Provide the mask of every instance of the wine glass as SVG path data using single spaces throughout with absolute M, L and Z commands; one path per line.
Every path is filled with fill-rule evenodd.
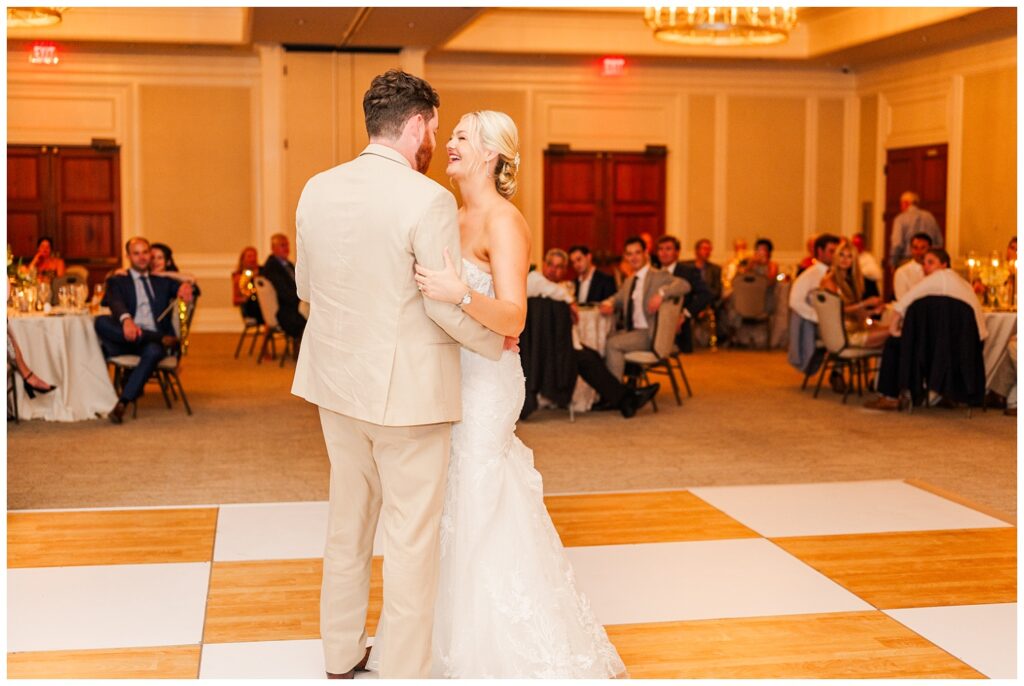
M 76 308 L 84 310 L 88 305 L 89 289 L 87 283 L 78 283 L 73 286 L 76 297 Z
M 58 302 L 60 307 L 65 310 L 68 308 L 70 296 L 69 289 L 67 285 L 62 285 L 57 288 Z
M 46 304 L 51 302 L 52 294 L 52 289 L 49 282 L 44 281 L 39 283 L 38 288 L 38 303 Z

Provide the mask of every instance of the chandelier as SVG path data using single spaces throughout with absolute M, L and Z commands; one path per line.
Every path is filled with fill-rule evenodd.
M 68 8 L 58 7 L 7 7 L 7 28 L 35 28 L 55 25 L 61 22 L 63 12 Z
M 674 6 L 659 7 L 645 7 L 645 22 L 654 32 L 656 38 L 664 41 L 692 45 L 736 46 L 744 45 L 766 45 L 784 42 L 796 24 L 797 14 L 795 7 L 681 7 Z

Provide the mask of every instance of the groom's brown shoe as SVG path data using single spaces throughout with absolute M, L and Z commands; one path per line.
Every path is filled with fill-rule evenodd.
M 354 673 L 358 671 L 367 671 L 366 667 L 370 654 L 370 648 L 367 648 L 363 659 L 352 669 L 347 672 L 340 674 L 335 674 L 328 672 L 326 673 L 328 679 L 354 679 Z

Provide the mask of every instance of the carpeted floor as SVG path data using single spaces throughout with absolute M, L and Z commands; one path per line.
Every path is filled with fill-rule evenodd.
M 519 426 L 518 434 L 533 450 L 548 493 L 661 489 L 734 484 L 770 484 L 915 478 L 953 492 L 977 504 L 1016 515 L 1016 420 L 994 410 L 968 418 L 966 410 L 923 410 L 908 414 L 869 412 L 854 396 L 846 406 L 828 389 L 816 401 L 799 389 L 801 378 L 786 362 L 784 352 L 703 351 L 684 359 L 695 396 L 677 408 L 668 390 L 661 391 L 657 415 L 648 406 L 630 421 L 610 412 L 579 415 L 571 424 L 566 411 L 540 411 Z M 155 385 L 140 402 L 138 418 L 116 427 L 105 420 L 65 424 L 38 421 L 7 424 L 8 509 L 169 505 L 326 500 L 329 467 L 315 408 L 289 394 L 294 364 L 256 363 L 254 358 L 232 359 L 235 335 L 195 335 L 181 374 L 195 414 L 188 418 L 180 405 L 167 411 Z

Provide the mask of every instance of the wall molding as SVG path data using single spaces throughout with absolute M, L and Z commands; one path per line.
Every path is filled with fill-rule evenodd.
M 54 143 L 88 145 L 93 137 L 113 137 L 121 147 L 122 239 L 146 234 L 143 209 L 140 126 L 140 90 L 148 86 L 224 87 L 249 89 L 251 93 L 251 142 L 253 174 L 251 199 L 254 222 L 251 239 L 257 244 L 263 232 L 263 214 L 261 198 L 264 194 L 260 107 L 260 65 L 258 56 L 205 56 L 110 54 L 79 54 L 65 58 L 56 67 L 41 67 L 29 64 L 20 53 L 8 51 L 8 96 L 25 100 L 59 98 L 72 102 L 105 97 L 114 103 L 115 121 L 112 126 L 83 129 L 72 118 L 67 125 L 43 128 L 33 126 L 31 119 L 15 110 L 8 110 L 8 141 L 12 143 Z M 31 140 L 44 135 L 47 139 Z

